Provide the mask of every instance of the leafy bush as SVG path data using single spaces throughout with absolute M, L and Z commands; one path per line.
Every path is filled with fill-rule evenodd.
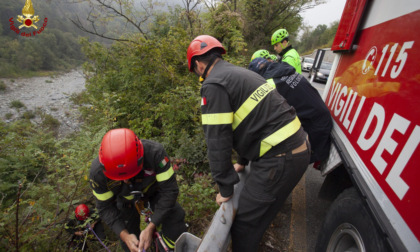
M 42 117 L 42 124 L 41 122 L 42 127 L 43 127 L 53 132 L 56 132 L 60 126 L 60 124 L 59 120 L 48 114 L 43 114 Z
M 54 135 L 33 124 L 28 120 L 18 120 L 13 123 L 7 124 L 0 121 L 0 170 L 1 208 L 2 214 L 0 218 L 0 246 L 7 251 L 15 250 L 16 239 L 16 227 L 20 228 L 18 232 L 19 246 L 22 251 L 54 251 L 60 248 L 65 248 L 68 234 L 63 232 L 63 225 L 73 213 L 75 206 L 81 202 L 93 202 L 93 197 L 89 188 L 87 179 L 90 163 L 96 155 L 99 142 L 106 130 L 100 127 L 91 128 L 87 131 L 81 131 L 79 135 L 57 140 Z M 17 201 L 17 194 L 19 190 L 19 185 L 21 185 L 19 201 Z M 15 223 L 18 210 L 18 225 Z
M 196 176 L 193 184 L 188 184 L 181 175 L 178 177 L 178 181 L 180 189 L 180 193 L 178 199 L 178 201 L 184 209 L 186 213 L 186 222 L 190 224 L 190 228 L 189 231 L 199 237 L 203 236 L 204 232 L 209 225 L 215 212 L 219 207 L 215 201 L 216 193 L 217 192 L 213 183 L 211 175 L 202 173 Z
M 87 118 L 96 118 L 91 121 L 96 125 L 98 117 L 102 117 L 111 128 L 126 127 L 131 129 L 138 134 L 140 138 L 152 139 L 162 143 L 168 152 L 192 162 L 196 165 L 202 165 L 206 155 L 203 134 L 197 134 L 201 131 L 200 118 L 200 96 L 196 78 L 188 72 L 185 60 L 185 53 L 189 42 L 184 30 L 172 28 L 165 37 L 151 41 L 140 38 L 132 39 L 140 42 L 137 46 L 129 46 L 125 43 L 115 43 L 109 49 L 97 43 L 89 43 L 85 40 L 81 41 L 83 49 L 90 61 L 84 67 L 87 76 L 86 95 L 84 102 L 90 104 L 89 108 L 85 107 L 84 112 Z M 180 150 L 195 150 L 194 152 Z

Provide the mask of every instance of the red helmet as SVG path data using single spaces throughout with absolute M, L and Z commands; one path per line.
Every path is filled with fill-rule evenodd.
M 81 204 L 77 206 L 75 210 L 75 215 L 76 219 L 82 221 L 88 218 L 89 216 L 89 209 L 85 204 Z
M 201 35 L 197 37 L 190 43 L 187 52 L 188 67 L 190 72 L 193 72 L 191 61 L 194 56 L 197 56 L 202 55 L 214 48 L 221 48 L 222 50 L 222 54 L 225 54 L 226 52 L 224 48 L 220 42 L 215 38 L 211 36 L 207 35 Z
M 125 180 L 133 177 L 141 171 L 143 166 L 143 157 L 144 151 L 142 143 L 132 130 L 124 128 L 119 129 L 114 129 L 107 132 L 102 140 L 99 152 L 99 161 L 105 167 L 104 173 L 109 179 L 116 180 Z

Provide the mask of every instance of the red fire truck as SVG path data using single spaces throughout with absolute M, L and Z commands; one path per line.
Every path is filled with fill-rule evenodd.
M 324 100 L 330 111 L 334 122 L 332 135 L 333 145 L 328 161 L 322 166 L 322 172 L 326 177 L 320 193 L 336 198 L 328 212 L 318 238 L 317 251 L 420 251 L 420 118 L 420 0 L 347 0 L 331 50 L 337 55 L 323 95 Z

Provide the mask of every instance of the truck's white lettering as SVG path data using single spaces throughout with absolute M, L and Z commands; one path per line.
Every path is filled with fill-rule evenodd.
M 331 89 L 330 87 L 331 92 L 329 97 L 328 98 L 328 102 L 326 101 L 327 106 L 330 107 L 331 103 L 332 99 L 333 101 L 333 97 L 335 94 L 335 89 L 337 85 L 337 83 L 335 80 L 332 84 Z
M 379 136 L 384 126 L 385 116 L 385 110 L 379 103 L 374 103 L 365 124 L 357 141 L 357 143 L 362 150 L 366 151 L 372 148 L 375 143 L 379 140 L 379 143 L 372 156 L 371 161 L 380 174 L 383 174 L 389 164 L 388 162 L 383 159 L 382 155 L 386 150 L 392 157 L 399 143 L 395 141 L 392 136 L 396 130 L 403 135 L 405 134 L 411 122 L 405 118 L 395 113 L 381 138 Z M 409 189 L 409 187 L 405 181 L 400 176 L 408 162 L 420 143 L 420 128 L 417 124 L 416 126 L 394 164 L 386 178 L 386 181 L 399 198 L 401 200 L 405 195 Z M 368 130 L 372 128 L 374 127 L 373 132 L 368 138 L 367 136 Z
M 420 142 L 420 128 L 417 124 L 405 145 L 402 151 L 391 170 L 386 179 L 387 182 L 396 194 L 401 201 L 409 189 L 409 186 L 402 179 L 400 175 L 404 169 L 414 152 L 417 148 Z
M 356 98 L 358 97 L 358 93 L 354 91 L 346 86 L 339 83 L 334 82 L 333 84 L 332 91 L 329 97 L 328 105 L 336 117 L 340 117 L 340 121 L 344 120 L 343 125 L 348 131 L 351 134 L 359 115 L 365 101 L 366 97 L 362 96 L 359 103 L 355 113 L 351 121 L 350 120 L 350 115 L 353 110 L 353 107 L 355 103 Z
M 350 105 L 349 109 L 347 111 L 346 115 L 344 119 L 343 125 L 344 125 L 346 129 L 348 129 L 350 124 L 349 116 L 352 108 L 354 104 L 355 100 L 357 96 L 357 92 L 355 92 L 352 98 Z M 348 101 L 349 99 L 350 101 L 351 97 L 349 94 Z M 343 113 L 344 115 L 344 112 Z
M 406 50 L 413 48 L 414 41 L 408 41 L 404 42 L 403 46 L 399 49 L 399 43 L 394 44 L 389 51 L 388 59 L 382 71 L 381 77 L 385 77 L 389 73 L 390 77 L 393 79 L 397 78 L 401 73 L 405 65 L 408 58 L 408 53 Z M 386 44 L 383 48 L 381 57 L 377 66 L 374 75 L 378 75 L 388 51 L 390 44 Z M 367 60 L 371 54 L 372 49 L 377 47 L 373 47 L 366 57 L 365 64 Z M 394 63 L 390 72 L 390 74 L 388 70 L 390 66 L 391 62 Z M 398 55 L 394 61 L 394 54 L 399 50 Z
M 374 144 L 378 138 L 381 131 L 383 127 L 385 118 L 385 112 L 384 108 L 380 105 L 376 103 L 374 103 L 374 104 L 369 115 L 367 120 L 357 141 L 358 144 L 362 150 L 369 150 Z M 367 140 L 366 135 L 366 134 L 369 128 L 372 123 L 374 118 L 376 118 L 377 119 L 375 128 L 373 133 Z
M 333 92 L 333 96 L 334 100 L 332 105 L 331 106 L 331 111 L 332 109 L 333 108 L 334 108 L 336 101 L 337 103 L 338 93 L 338 89 L 339 91 L 341 87 L 341 83 L 337 83 L 337 85 Z
M 352 121 L 349 131 L 350 135 L 352 132 L 359 115 L 365 101 L 366 97 L 364 96 L 363 95 L 360 101 L 355 114 Z M 350 109 L 352 108 L 353 104 L 352 102 L 352 105 Z M 355 93 L 355 97 L 357 94 L 358 93 Z
M 339 101 L 335 104 L 338 104 L 335 106 L 334 113 L 335 116 L 338 116 L 342 110 L 345 102 L 342 98 L 342 96 L 346 97 L 347 95 L 347 86 L 343 86 L 343 87 L 337 97 L 337 101 Z
M 390 54 L 389 56 L 386 64 L 381 75 L 383 78 L 387 72 L 389 66 L 392 60 L 396 50 L 398 46 L 398 43 L 395 44 L 391 47 Z
M 349 89 L 349 94 L 344 106 L 343 111 L 341 114 L 340 121 L 342 122 L 347 108 L 350 100 L 351 100 L 353 92 L 353 90 L 351 89 Z M 353 104 L 354 102 L 354 100 L 355 96 L 353 99 Z M 348 125 L 345 127 L 348 128 Z M 349 125 L 349 122 L 347 119 L 348 123 Z
M 383 136 L 380 141 L 378 146 L 375 151 L 371 159 L 371 161 L 378 171 L 382 174 L 386 168 L 387 163 L 382 157 L 382 153 L 386 150 L 389 154 L 393 154 L 398 144 L 393 138 L 392 140 L 392 135 L 396 129 L 398 131 L 404 135 L 410 123 L 409 121 L 402 117 L 397 114 L 394 114 Z

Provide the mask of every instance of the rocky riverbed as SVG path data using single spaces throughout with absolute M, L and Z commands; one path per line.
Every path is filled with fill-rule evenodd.
M 70 101 L 70 96 L 75 93 L 79 93 L 85 89 L 85 78 L 81 69 L 77 69 L 61 75 L 50 77 L 39 77 L 11 79 L 0 79 L 0 83 L 4 83 L 2 90 L 0 90 L 0 119 L 8 123 L 22 117 L 29 117 L 35 123 L 41 123 L 42 119 L 42 115 L 50 115 L 59 121 L 60 125 L 58 129 L 58 136 L 63 136 L 78 130 L 81 124 L 80 115 L 77 106 Z

